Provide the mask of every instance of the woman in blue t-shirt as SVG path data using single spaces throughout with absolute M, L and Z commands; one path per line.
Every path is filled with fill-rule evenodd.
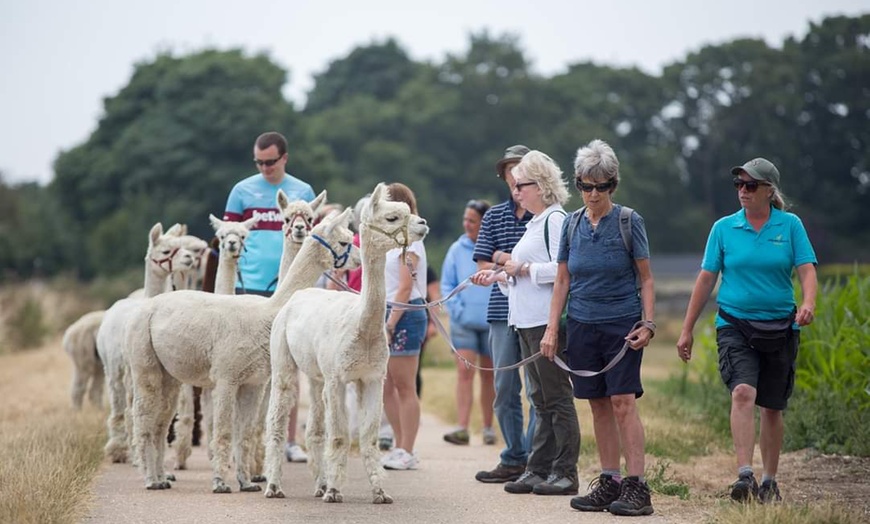
M 719 310 L 716 320 L 720 376 L 731 392 L 731 427 L 738 467 L 738 479 L 731 487 L 731 498 L 739 502 L 757 498 L 762 504 L 782 500 L 775 480 L 783 438 L 783 414 L 794 385 L 795 364 L 799 342 L 798 327 L 812 323 L 817 287 L 815 266 L 817 261 L 803 224 L 796 215 L 785 212 L 786 206 L 780 187 L 780 173 L 771 162 L 763 158 L 756 158 L 731 170 L 741 209 L 717 221 L 710 232 L 701 268 L 690 299 L 677 348 L 679 357 L 684 361 L 691 359 L 693 340 L 692 331 L 721 273 L 722 279 L 717 298 Z M 782 325 L 782 336 L 763 347 L 761 341 L 751 341 L 754 328 L 745 321 L 767 321 L 768 326 Z M 762 483 L 759 488 L 752 469 L 752 459 L 755 442 L 754 405 L 760 408 L 760 441 L 763 469 Z M 799 307 L 795 307 L 792 271 L 796 268 L 804 299 Z

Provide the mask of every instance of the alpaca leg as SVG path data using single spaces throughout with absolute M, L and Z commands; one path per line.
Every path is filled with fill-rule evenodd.
M 139 455 L 138 462 L 144 474 L 146 489 L 165 489 L 169 488 L 169 483 L 158 478 L 157 457 L 157 439 L 165 439 L 165 433 L 161 432 L 159 421 L 164 400 L 162 388 L 162 377 L 157 370 L 149 369 L 137 372 L 134 378 L 134 386 L 135 390 L 132 413 L 134 432 L 135 448 Z
M 377 447 L 377 441 L 383 409 L 383 386 L 381 380 L 370 380 L 365 382 L 357 381 L 357 393 L 359 397 L 360 437 L 359 446 L 365 469 L 369 479 L 373 495 L 373 504 L 388 504 L 394 501 L 383 489 L 382 484 L 384 476 L 384 472 L 380 462 L 380 454 Z
M 92 405 L 99 408 L 103 408 L 103 394 L 105 387 L 105 376 L 102 364 L 96 356 L 92 365 L 92 378 L 88 394 L 88 398 Z
M 253 456 L 252 442 L 255 434 L 258 421 L 259 400 L 262 395 L 262 386 L 246 384 L 239 387 L 237 395 L 234 413 L 233 432 L 233 453 L 236 466 L 236 477 L 240 485 L 240 491 L 247 492 L 253 492 L 262 490 L 259 485 L 251 483 L 249 467 Z
M 274 320 L 270 338 L 271 382 L 266 422 L 265 445 L 265 471 L 267 479 L 267 488 L 264 495 L 268 498 L 285 498 L 281 485 L 282 465 L 284 457 L 283 450 L 285 435 L 290 408 L 297 403 L 296 392 L 298 380 L 298 372 L 296 364 L 290 355 L 285 329 L 285 310 L 282 310 Z
M 336 379 L 332 379 L 325 384 L 324 395 L 326 414 L 326 432 L 327 436 L 326 447 L 327 490 L 322 499 L 326 502 L 343 502 L 343 496 L 341 490 L 346 479 L 347 463 L 350 442 L 345 401 L 345 384 Z
M 72 386 L 71 387 L 71 398 L 73 406 L 75 410 L 81 410 L 84 396 L 87 388 L 89 376 L 88 370 L 83 367 L 79 362 L 74 361 Z
M 186 469 L 186 460 L 191 455 L 192 449 L 192 437 L 194 417 L 194 397 L 193 386 L 189 385 L 184 385 L 181 389 L 177 407 L 178 419 L 175 426 L 176 439 L 174 443 L 176 460 L 175 465 L 175 469 L 180 470 Z
M 261 389 L 261 394 L 259 399 L 257 419 L 254 425 L 255 430 L 250 440 L 251 444 L 251 456 L 249 462 L 252 482 L 266 482 L 264 471 L 265 444 L 264 440 L 266 419 L 268 410 L 268 398 L 271 388 L 271 381 L 268 381 Z
M 158 423 L 158 432 L 154 434 L 158 436 L 155 442 L 157 453 L 156 461 L 158 477 L 161 481 L 166 483 L 168 488 L 172 486 L 168 484 L 169 480 L 175 481 L 175 476 L 170 474 L 165 473 L 164 459 L 167 446 L 167 441 L 166 436 L 176 412 L 181 387 L 181 383 L 164 371 L 162 379 L 163 399 L 164 399 Z
M 230 493 L 231 489 L 225 482 L 230 473 L 230 457 L 229 449 L 232 436 L 233 410 L 237 390 L 237 386 L 220 381 L 212 391 L 212 396 L 214 423 L 214 429 L 211 444 L 213 455 L 212 461 L 213 477 L 213 493 Z
M 123 421 L 125 429 L 126 443 L 127 447 L 130 451 L 132 465 L 135 467 L 140 467 L 140 454 L 137 448 L 137 443 L 133 437 L 134 433 L 133 428 L 133 416 L 132 412 L 134 397 L 134 388 L 132 374 L 129 364 L 124 364 L 125 371 L 123 376 L 124 390 L 124 414 Z
M 206 443 L 208 461 L 213 460 L 213 450 L 211 446 L 211 439 L 214 433 L 214 424 L 213 411 L 212 392 L 212 388 L 203 388 L 200 399 L 203 419 L 202 422 L 204 434 L 201 438 L 201 442 Z
M 117 365 L 116 369 L 109 369 L 108 384 L 110 407 L 110 414 L 107 420 L 107 426 L 109 438 L 104 450 L 106 455 L 114 463 L 122 463 L 127 462 L 129 449 L 127 444 L 128 438 L 125 422 L 126 400 L 127 392 L 124 385 L 123 367 Z
M 324 389 L 324 384 L 322 380 L 309 379 L 309 389 L 311 398 L 305 437 L 309 455 L 309 469 L 315 481 L 315 497 L 323 497 L 326 491 L 326 474 L 324 460 L 324 448 L 326 437 L 325 408 L 323 395 Z

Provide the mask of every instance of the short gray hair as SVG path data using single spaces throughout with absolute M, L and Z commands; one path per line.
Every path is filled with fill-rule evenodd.
M 541 191 L 542 200 L 548 207 L 554 203 L 565 204 L 570 196 L 567 187 L 567 183 L 562 177 L 563 173 L 557 164 L 547 155 L 535 149 L 524 155 L 521 161 L 511 169 L 516 180 L 518 174 L 522 178 L 536 183 Z
M 590 178 L 597 183 L 602 183 L 612 180 L 618 184 L 619 180 L 619 162 L 617 157 L 610 145 L 599 139 L 595 139 L 585 146 L 580 147 L 577 151 L 574 163 L 574 175 L 577 180 L 586 177 Z

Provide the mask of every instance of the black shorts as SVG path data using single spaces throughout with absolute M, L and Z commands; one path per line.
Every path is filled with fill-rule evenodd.
M 567 321 L 567 363 L 571 369 L 579 370 L 598 371 L 604 368 L 623 347 L 626 336 L 639 318 L 592 324 L 577 322 L 569 317 Z M 615 366 L 603 374 L 592 377 L 580 377 L 573 374 L 570 375 L 573 384 L 574 396 L 581 399 L 592 399 L 609 397 L 624 394 L 634 394 L 637 399 L 643 395 L 640 373 L 643 351 L 629 348 L 622 360 Z
M 724 383 L 732 392 L 737 385 L 746 384 L 757 390 L 756 405 L 769 409 L 784 410 L 792 393 L 795 381 L 796 359 L 799 345 L 800 331 L 793 330 L 781 349 L 773 352 L 760 352 L 750 346 L 742 333 L 732 326 L 724 326 L 717 329 L 717 337 L 719 368 L 720 375 Z

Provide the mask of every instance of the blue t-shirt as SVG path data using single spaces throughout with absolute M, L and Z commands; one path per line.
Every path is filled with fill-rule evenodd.
M 491 207 L 484 216 L 474 249 L 473 260 L 477 262 L 490 262 L 495 251 L 502 251 L 510 254 L 514 247 L 526 231 L 526 226 L 533 217 L 532 213 L 526 210 L 522 218 L 517 220 L 516 213 L 516 206 L 513 200 L 509 200 Z M 506 322 L 508 318 L 508 299 L 499 289 L 497 285 L 493 284 L 491 292 L 487 315 L 487 322 L 499 321 Z
M 237 285 L 253 291 L 275 291 L 283 248 L 283 235 L 282 231 L 283 217 L 277 205 L 276 198 L 278 189 L 283 190 L 290 201 L 299 200 L 311 201 L 316 197 L 310 185 L 286 173 L 283 181 L 277 185 L 270 184 L 262 175 L 258 173 L 240 181 L 231 190 L 227 202 L 223 220 L 236 221 L 243 221 L 255 216 L 260 217 L 260 221 L 254 226 L 245 243 L 245 251 L 239 260 L 241 280 Z
M 488 328 L 486 319 L 490 293 L 490 289 L 472 284 L 445 304 L 450 314 L 451 325 L 455 324 L 466 326 L 473 329 L 484 329 Z M 477 266 L 473 259 L 475 243 L 464 233 L 450 247 L 444 259 L 440 284 L 442 296 L 446 296 L 457 286 L 477 271 Z
M 796 215 L 771 207 L 770 217 L 758 233 L 747 220 L 743 209 L 714 223 L 709 235 L 701 268 L 714 273 L 721 273 L 722 279 L 716 299 L 720 307 L 736 318 L 752 320 L 770 320 L 788 317 L 795 306 L 792 273 L 793 268 L 808 263 L 817 264 L 817 259 L 802 222 Z M 717 315 L 716 326 L 720 327 L 728 324 Z
M 633 249 L 633 259 L 628 252 L 619 229 L 619 218 L 622 205 L 614 204 L 610 212 L 600 219 L 598 226 L 594 231 L 585 212 L 581 218 L 569 243 L 567 237 L 570 217 L 564 221 L 561 234 L 558 262 L 566 262 L 571 277 L 570 283 L 567 315 L 577 321 L 585 323 L 608 322 L 640 317 L 642 306 L 638 292 L 634 264 L 634 259 L 648 259 L 650 255 L 648 240 L 643 219 L 637 212 L 631 213 L 631 226 Z

